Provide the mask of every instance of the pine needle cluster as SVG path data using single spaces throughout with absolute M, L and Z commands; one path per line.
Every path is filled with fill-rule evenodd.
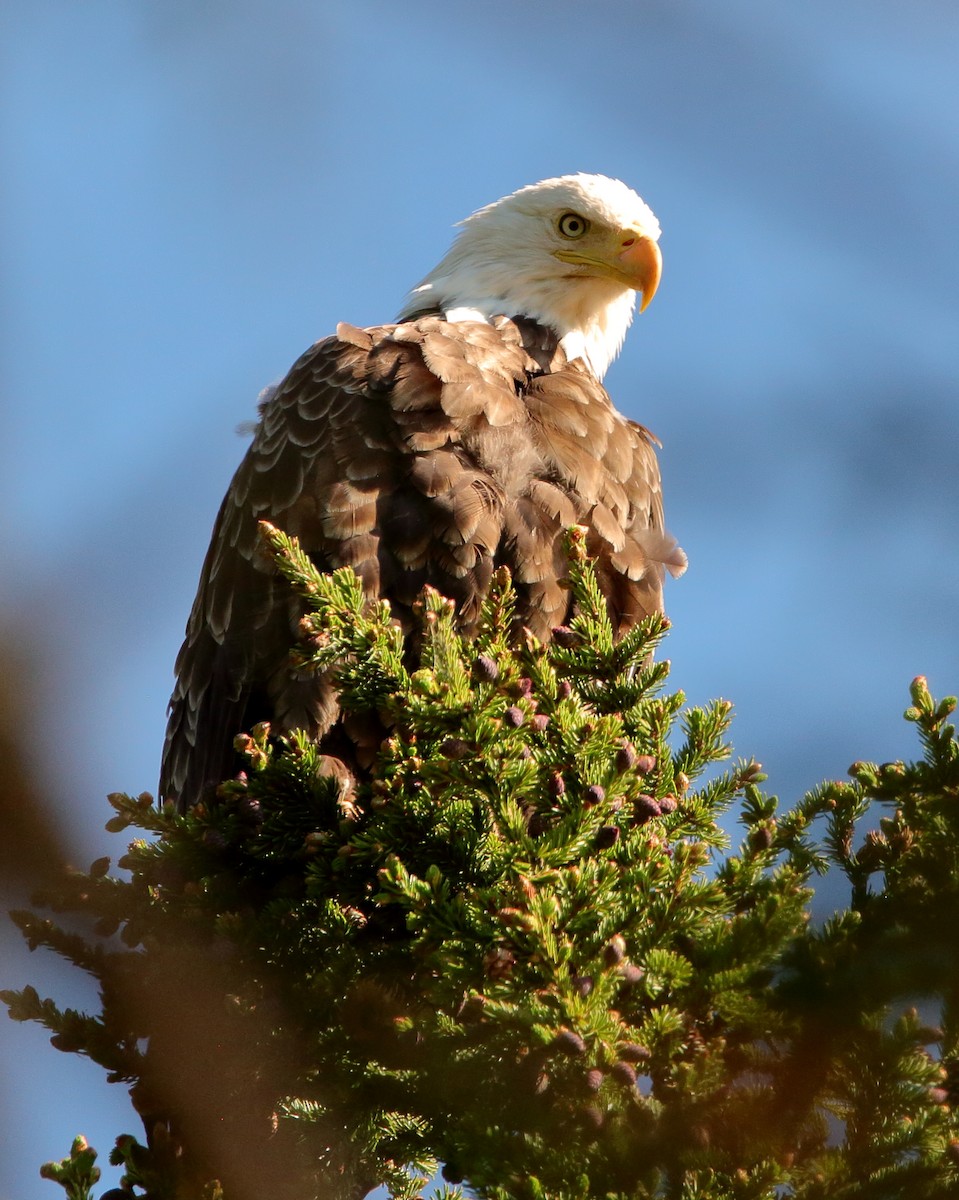
M 3 994 L 15 1019 L 43 1021 L 59 1049 L 87 1055 L 129 1088 L 147 1133 L 119 1138 L 110 1160 L 124 1167 L 122 1186 L 102 1196 L 166 1200 L 358 1200 L 380 1184 L 397 1200 L 415 1200 L 441 1163 L 447 1200 L 470 1194 L 495 1200 L 717 1200 L 943 1198 L 959 1195 L 959 960 L 959 754 L 949 720 L 955 701 L 934 702 L 923 680 L 914 681 L 910 710 L 926 752 L 919 764 L 853 765 L 851 781 L 825 784 L 782 813 L 755 761 L 728 762 L 729 703 L 692 707 L 665 688 L 670 664 L 652 656 L 669 623 L 653 616 L 617 643 L 581 537 L 570 535 L 568 573 L 577 615 L 544 646 L 515 627 L 510 577 L 498 573 L 473 640 L 458 633 L 452 603 L 427 590 L 414 635 L 403 637 L 386 604 L 368 605 L 351 570 L 321 576 L 294 542 L 269 526 L 263 534 L 277 565 L 306 603 L 296 663 L 334 679 L 347 728 L 363 731 L 350 762 L 301 736 L 276 737 L 262 724 L 237 741 L 245 769 L 185 815 L 144 796 L 113 795 L 111 829 L 139 832 L 113 874 L 103 859 L 36 900 L 69 921 L 15 914 L 30 945 L 51 947 L 97 979 L 103 1006 L 95 1016 L 62 1009 L 30 988 Z M 79 1138 L 67 1160 L 43 1169 L 74 1200 L 91 1200 L 99 1175 L 93 1151 Z M 849 904 L 821 929 L 809 922 L 810 880 L 831 866 L 849 879 Z M 743 831 L 732 850 L 720 820 L 733 808 Z

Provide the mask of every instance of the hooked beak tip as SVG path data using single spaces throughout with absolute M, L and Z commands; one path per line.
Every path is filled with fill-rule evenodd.
M 636 236 L 619 254 L 618 259 L 631 286 L 641 294 L 640 311 L 644 311 L 651 301 L 658 288 L 662 273 L 662 256 L 657 242 L 646 236 Z

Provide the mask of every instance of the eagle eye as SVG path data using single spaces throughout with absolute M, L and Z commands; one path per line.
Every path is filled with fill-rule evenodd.
M 583 216 L 571 211 L 565 213 L 559 218 L 557 226 L 560 233 L 565 237 L 571 239 L 578 239 L 586 233 L 589 227 L 589 223 Z

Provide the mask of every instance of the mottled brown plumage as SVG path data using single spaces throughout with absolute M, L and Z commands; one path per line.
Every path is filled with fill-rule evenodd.
M 508 566 L 519 593 L 518 619 L 542 640 L 571 615 L 562 532 L 572 524 L 584 525 L 615 626 L 620 633 L 661 607 L 664 572 L 681 572 L 686 560 L 664 529 L 660 477 L 651 433 L 617 412 L 595 374 L 581 357 L 568 361 L 557 332 L 524 317 L 448 321 L 439 313 L 365 330 L 346 325 L 305 353 L 262 406 L 260 426 L 221 506 L 177 665 L 160 789 L 186 806 L 234 769 L 233 738 L 267 716 L 277 730 L 303 728 L 320 737 L 337 719 L 335 696 L 324 680 L 292 671 L 288 659 L 302 607 L 258 552 L 257 522 L 264 518 L 296 537 L 322 570 L 352 565 L 371 597 L 385 596 L 404 625 L 419 591 L 428 583 L 455 601 L 463 630 L 473 629 L 495 567 Z
M 498 318 L 492 324 L 456 323 L 434 316 L 364 331 L 346 325 L 302 356 L 263 408 L 259 429 L 221 507 L 180 656 L 164 761 L 163 794 L 193 799 L 205 783 L 219 781 L 232 767 L 234 735 L 269 713 L 277 728 L 326 732 L 336 713 L 328 687 L 292 672 L 286 662 L 301 608 L 257 552 L 257 521 L 264 517 L 297 537 L 322 569 L 352 565 L 371 595 L 388 597 L 401 621 L 427 582 L 456 601 L 463 629 L 472 628 L 496 565 L 508 565 L 518 587 L 520 620 L 543 640 L 570 615 L 561 535 L 570 524 L 585 524 L 615 625 L 621 632 L 661 606 L 664 569 L 681 567 L 681 554 L 664 531 L 659 472 L 650 432 L 616 412 L 605 391 L 580 360 L 568 363 L 555 337 L 533 322 Z

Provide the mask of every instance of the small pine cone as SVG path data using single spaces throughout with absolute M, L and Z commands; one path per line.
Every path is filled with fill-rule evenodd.
M 597 1092 L 601 1088 L 604 1078 L 604 1072 L 596 1067 L 586 1072 L 585 1082 L 587 1090 L 591 1092 Z
M 220 830 L 214 829 L 209 829 L 203 832 L 201 840 L 204 847 L 215 852 L 223 852 L 228 846 L 228 841 L 226 837 Z
M 260 801 L 252 796 L 244 795 L 239 798 L 236 805 L 236 812 L 241 820 L 252 825 L 261 825 L 264 819 Z
M 528 832 L 531 837 L 537 837 L 544 833 L 548 826 L 547 818 L 538 811 L 534 810 L 529 815 L 527 819 L 527 828 Z
M 469 746 L 467 742 L 461 738 L 451 737 L 445 740 L 439 747 L 439 753 L 445 757 L 452 760 L 457 760 L 461 759 L 467 755 L 469 751 Z
M 601 827 L 598 831 L 595 840 L 595 847 L 600 850 L 611 848 L 619 840 L 620 834 L 620 830 L 618 826 L 612 825 L 607 825 Z
M 565 782 L 562 775 L 555 771 L 550 777 L 548 783 L 549 793 L 555 797 L 560 797 L 565 793 L 566 789 Z
M 581 1036 L 570 1030 L 564 1030 L 555 1036 L 551 1044 L 552 1049 L 560 1053 L 571 1056 L 579 1056 L 586 1052 L 586 1044 Z
M 558 698 L 562 700 L 570 697 L 572 693 L 572 686 L 567 680 L 563 680 L 558 685 L 557 692 Z
M 511 706 L 505 710 L 503 715 L 504 723 L 511 728 L 518 728 L 523 725 L 525 719 L 525 715 L 522 710 L 516 706 Z
M 617 770 L 621 773 L 625 772 L 634 768 L 638 760 L 636 752 L 632 744 L 627 742 L 622 745 L 617 752 L 616 759 L 616 764 Z
M 577 644 L 579 640 L 579 636 L 573 629 L 568 626 L 557 626 L 552 629 L 552 637 L 558 646 L 565 648 L 570 648 Z
M 330 635 L 315 627 L 313 615 L 308 615 L 301 619 L 298 628 L 298 640 L 302 648 L 310 656 L 325 648 L 330 642 Z
M 605 1114 L 597 1105 L 586 1105 L 579 1113 L 583 1125 L 587 1130 L 598 1132 L 602 1129 L 605 1122 Z
M 621 1060 L 633 1063 L 648 1061 L 651 1057 L 651 1053 L 647 1047 L 643 1045 L 635 1043 L 627 1043 L 618 1047 L 618 1053 Z
M 622 1061 L 617 1061 L 610 1070 L 610 1077 L 627 1087 L 634 1087 L 636 1083 L 636 1071 L 629 1063 Z
M 650 755 L 642 755 L 637 758 L 635 765 L 636 774 L 645 775 L 653 771 L 656 766 L 657 761 L 655 757 Z
M 510 974 L 515 963 L 515 958 L 512 952 L 505 948 L 498 948 L 488 952 L 484 957 L 483 962 L 484 968 L 490 979 L 495 980 L 503 978 Z
M 605 961 L 608 966 L 615 966 L 621 963 L 625 957 L 626 947 L 625 942 L 621 935 L 615 935 L 604 949 L 604 957 Z
M 584 802 L 587 807 L 591 807 L 601 803 L 605 800 L 605 789 L 599 785 L 590 785 L 586 790 L 584 796 Z
M 495 661 L 489 655 L 481 655 L 474 661 L 473 668 L 473 673 L 475 678 L 482 682 L 493 682 L 499 677 L 499 669 Z
M 636 798 L 633 804 L 633 812 L 634 824 L 643 825 L 652 818 L 660 816 L 662 811 L 660 804 L 651 795 L 643 794 Z
M 447 1182 L 455 1185 L 463 1182 L 465 1176 L 458 1164 L 452 1164 L 448 1162 L 442 1165 L 441 1172 L 442 1178 Z
M 531 679 L 527 677 L 522 677 L 517 682 L 514 688 L 514 694 L 520 697 L 528 697 L 532 694 L 533 688 L 533 684 Z
M 69 1031 L 64 1031 L 49 1037 L 50 1044 L 55 1048 L 63 1052 L 71 1053 L 75 1053 L 84 1048 L 82 1038 L 78 1037 L 77 1034 Z
M 672 795 L 668 795 L 658 800 L 660 810 L 663 815 L 669 814 L 673 812 L 677 809 L 678 805 L 676 797 Z
M 530 724 L 532 728 L 538 732 L 543 732 L 549 724 L 550 719 L 547 714 L 538 713 L 532 717 Z
M 618 972 L 624 983 L 629 986 L 635 985 L 643 979 L 645 973 L 643 969 L 631 963 L 624 963 L 620 967 Z
M 773 831 L 767 826 L 763 825 L 755 828 L 751 833 L 748 840 L 750 848 L 756 852 L 760 852 L 770 849 L 773 843 Z
M 589 995 L 592 990 L 595 982 L 591 976 L 574 976 L 571 981 L 578 995 L 584 998 Z

